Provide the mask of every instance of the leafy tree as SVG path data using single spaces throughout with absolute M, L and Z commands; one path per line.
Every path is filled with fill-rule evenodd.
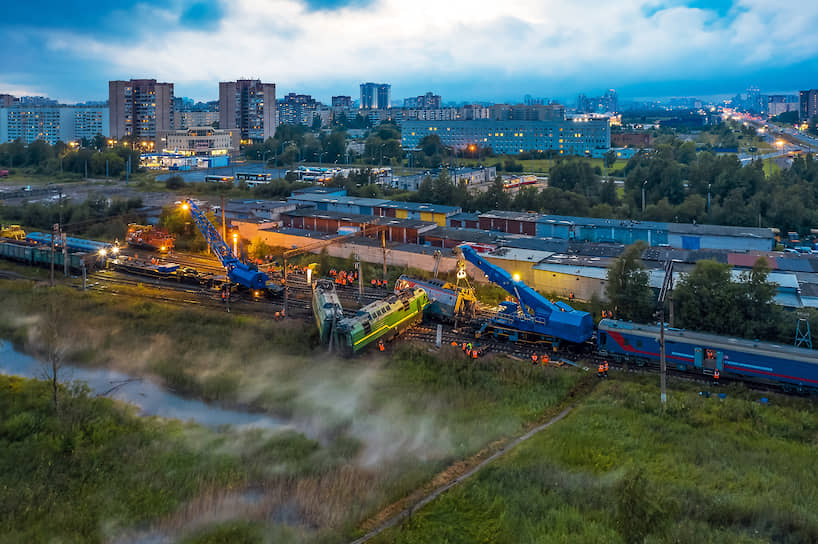
M 609 300 L 616 310 L 617 316 L 624 319 L 641 322 L 648 321 L 653 313 L 655 305 L 653 293 L 649 285 L 649 275 L 641 259 L 641 254 L 647 246 L 646 242 L 640 241 L 628 247 L 612 264 L 608 271 L 606 289 L 606 294 Z

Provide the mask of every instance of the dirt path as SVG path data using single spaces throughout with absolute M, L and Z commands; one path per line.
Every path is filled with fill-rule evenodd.
M 570 413 L 573 408 L 569 406 L 548 421 L 537 426 L 502 447 L 466 471 L 452 479 L 448 477 L 466 463 L 456 465 L 437 476 L 433 482 L 436 486 L 432 491 L 418 500 L 413 500 L 412 496 L 406 501 L 401 501 L 381 512 L 375 519 L 386 519 L 373 529 L 360 538 L 355 540 L 350 544 L 361 544 L 368 541 L 382 532 L 396 525 L 401 521 L 420 509 L 443 493 L 472 476 L 491 462 L 510 451 L 524 441 L 561 420 Z M 396 506 L 405 504 L 407 502 L 412 502 L 411 506 L 393 514 Z M 493 445 L 478 453 L 477 458 L 492 449 Z M 446 481 L 443 485 L 438 484 L 440 480 Z

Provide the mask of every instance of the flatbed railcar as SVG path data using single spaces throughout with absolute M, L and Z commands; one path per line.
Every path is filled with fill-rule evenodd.
M 727 377 L 731 375 L 756 382 L 775 384 L 789 390 L 818 392 L 818 351 L 797 347 L 669 328 L 665 328 L 665 354 L 668 368 L 686 372 L 712 375 L 717 368 L 721 376 Z M 658 363 L 660 357 L 659 326 L 604 319 L 599 324 L 597 332 L 597 351 L 599 355 L 616 361 L 631 362 L 641 365 Z
M 104 254 L 113 249 L 114 245 L 110 243 L 84 239 L 73 237 L 66 237 L 66 246 L 69 251 L 73 251 Z M 26 240 L 43 245 L 51 245 L 52 236 L 50 233 L 32 232 L 26 235 Z M 57 247 L 62 248 L 62 242 L 60 237 L 54 237 L 54 242 Z
M 429 304 L 429 297 L 423 289 L 418 288 L 405 290 L 398 294 L 389 295 L 386 299 L 374 302 L 361 308 L 354 317 L 345 318 L 338 323 L 335 329 L 336 343 L 345 355 L 351 355 L 360 351 L 369 345 L 380 340 L 387 341 L 399 335 L 422 320 L 424 308 Z

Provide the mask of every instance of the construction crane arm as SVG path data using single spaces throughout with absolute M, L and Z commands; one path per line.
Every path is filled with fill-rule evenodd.
M 221 263 L 229 272 L 233 270 L 240 261 L 232 252 L 232 251 L 213 224 L 191 199 L 186 199 L 185 204 L 190 212 L 193 219 L 209 246 Z
M 546 319 L 552 312 L 569 311 L 570 307 L 564 304 L 564 308 L 556 305 L 522 282 L 515 278 L 508 272 L 484 259 L 470 246 L 465 244 L 457 247 L 464 258 L 485 273 L 489 280 L 502 288 L 517 299 L 520 304 L 527 309 L 526 313 L 532 313 Z

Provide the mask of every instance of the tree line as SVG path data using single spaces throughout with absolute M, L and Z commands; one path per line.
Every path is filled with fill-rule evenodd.
M 19 140 L 0 144 L 0 165 L 11 169 L 24 168 L 35 175 L 54 175 L 63 174 L 84 176 L 87 172 L 87 176 L 104 176 L 119 177 L 125 175 L 128 158 L 131 158 L 131 173 L 139 168 L 139 152 L 125 146 L 119 146 L 109 149 L 106 140 L 99 135 L 90 142 L 88 147 L 75 148 L 61 141 L 51 145 L 42 140 L 38 140 L 26 145 Z
M 752 268 L 734 278 L 731 265 L 710 260 L 699 260 L 690 272 L 683 274 L 668 298 L 665 318 L 671 326 L 734 337 L 792 343 L 798 316 L 774 302 L 778 286 L 769 280 L 770 268 L 765 258 L 760 257 Z M 648 271 L 640 257 L 646 247 L 643 242 L 629 246 L 608 268 L 606 288 L 608 303 L 617 318 L 641 323 L 658 321 L 656 294 L 650 286 Z M 818 312 L 810 311 L 809 318 L 812 326 L 818 325 Z

